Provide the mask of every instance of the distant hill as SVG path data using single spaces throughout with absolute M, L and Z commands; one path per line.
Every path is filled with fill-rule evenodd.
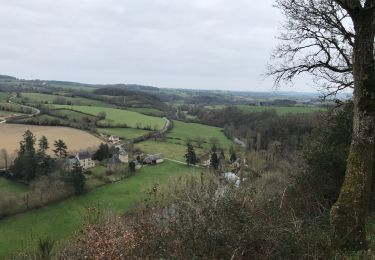
M 17 80 L 17 78 L 11 76 L 5 75 L 0 75 L 0 80 L 3 80 L 1 81 L 6 80 Z

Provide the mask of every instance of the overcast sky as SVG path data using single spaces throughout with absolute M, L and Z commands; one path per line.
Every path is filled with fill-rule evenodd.
M 172 88 L 251 90 L 265 91 L 272 90 L 272 79 L 263 80 L 262 76 L 269 61 L 270 53 L 276 42 L 277 31 L 282 18 L 278 10 L 272 7 L 273 0 L 119 0 L 0 0 L 0 73 L 28 79 L 49 79 L 75 81 L 89 83 L 134 83 Z M 299 82 L 294 88 L 285 88 L 281 90 L 308 91 L 314 90 Z

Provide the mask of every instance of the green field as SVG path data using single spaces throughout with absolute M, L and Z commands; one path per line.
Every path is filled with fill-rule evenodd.
M 141 129 L 131 128 L 98 128 L 97 130 L 101 133 L 103 133 L 109 135 L 115 135 L 126 140 L 133 139 L 147 134 L 151 132 L 146 130 Z
M 0 92 L 0 101 L 5 101 L 9 98 L 9 94 L 4 92 Z
M 148 154 L 162 154 L 164 157 L 176 160 L 185 162 L 185 160 L 184 156 L 186 153 L 186 149 L 187 149 L 184 141 L 181 141 L 181 144 L 177 144 L 169 142 L 164 142 L 152 140 L 147 140 L 136 145 L 136 147 Z M 201 149 L 195 148 L 196 153 L 198 154 L 203 152 L 203 150 Z
M 0 110 L 0 118 L 2 118 L 12 116 L 15 114 L 19 115 L 22 113 L 17 113 L 9 111 Z
M 162 184 L 167 182 L 172 177 L 198 173 L 202 170 L 194 167 L 190 167 L 170 162 L 166 162 L 160 165 L 145 167 L 134 176 L 116 183 L 104 186 L 84 195 L 77 197 L 17 216 L 0 220 L 0 260 L 19 250 L 30 248 L 35 245 L 39 237 L 49 236 L 59 242 L 58 246 L 69 238 L 77 231 L 83 223 L 85 214 L 85 207 L 99 206 L 101 208 L 118 213 L 122 213 L 129 209 L 144 196 L 146 190 L 150 188 L 156 183 Z
M 45 94 L 41 93 L 21 93 L 21 96 L 28 99 L 30 103 L 43 103 L 47 102 L 50 104 L 52 104 L 56 98 L 63 98 L 70 102 L 74 105 L 86 105 L 95 106 L 108 107 L 112 107 L 112 105 L 106 103 L 101 101 L 79 97 L 70 97 L 62 95 Z
M 27 186 L 23 184 L 13 182 L 1 177 L 0 178 L 0 196 L 5 197 L 10 197 L 24 193 L 28 191 L 28 186 Z
M 165 120 L 162 118 L 148 116 L 135 112 L 126 110 L 110 108 L 103 107 L 79 106 L 59 105 L 55 105 L 55 107 L 69 109 L 89 114 L 96 116 L 101 112 L 105 112 L 107 116 L 106 115 L 106 119 L 101 121 L 102 123 L 107 124 L 115 125 L 120 124 L 126 124 L 130 127 L 136 128 L 138 124 L 142 127 L 149 126 L 153 127 L 158 125 L 158 129 L 162 129 L 165 124 Z
M 210 138 L 215 137 L 219 142 L 221 147 L 228 149 L 232 144 L 231 140 L 228 139 L 222 132 L 220 128 L 205 125 L 201 124 L 191 123 L 186 123 L 178 121 L 173 121 L 173 128 L 167 136 L 166 140 L 164 141 L 155 140 L 151 139 L 137 144 L 136 147 L 149 154 L 155 154 L 160 153 L 164 156 L 168 158 L 180 161 L 185 161 L 184 155 L 186 154 L 186 143 L 187 139 L 193 140 L 193 145 L 195 146 L 195 150 L 198 156 L 206 151 L 210 148 Z M 206 141 L 202 146 L 202 148 L 198 148 L 196 143 L 194 141 L 198 136 L 204 139 Z
M 163 116 L 163 112 L 157 109 L 151 108 L 126 108 L 130 111 L 132 111 L 140 113 L 147 115 L 158 116 L 156 117 L 161 117 Z
M 69 120 L 78 120 L 76 121 L 83 120 L 85 118 L 90 118 L 91 121 L 95 121 L 96 117 L 94 116 L 88 115 L 83 113 L 70 110 L 66 109 L 59 109 L 55 111 L 57 111 L 59 112 L 61 116 L 65 116 L 69 118 Z
M 260 112 L 268 110 L 275 110 L 278 115 L 282 116 L 288 114 L 303 114 L 316 112 L 325 110 L 324 108 L 316 107 L 287 107 L 267 106 L 257 106 L 241 105 L 237 105 L 236 107 L 245 112 L 249 112 L 251 113 L 256 112 Z
M 229 148 L 232 143 L 223 133 L 220 128 L 216 127 L 209 126 L 201 124 L 191 123 L 186 123 L 178 121 L 173 121 L 173 128 L 167 136 L 169 138 L 177 139 L 181 139 L 184 144 L 188 138 L 194 140 L 198 137 L 204 138 L 205 142 L 209 142 L 210 138 L 217 138 L 220 144 L 224 148 Z M 202 146 L 208 148 L 209 144 L 207 143 Z

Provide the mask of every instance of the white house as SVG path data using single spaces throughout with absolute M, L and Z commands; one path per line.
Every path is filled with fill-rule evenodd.
M 110 142 L 114 144 L 116 144 L 120 142 L 120 138 L 118 136 L 112 135 L 108 138 L 109 142 Z
M 76 158 L 78 161 L 79 162 L 79 166 L 82 167 L 83 170 L 86 170 L 95 167 L 95 163 L 91 158 L 91 154 L 87 151 L 82 151 L 78 153 L 77 152 Z

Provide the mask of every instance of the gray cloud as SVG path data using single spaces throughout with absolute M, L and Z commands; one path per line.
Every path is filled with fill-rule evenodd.
M 278 11 L 272 7 L 273 0 L 258 1 L 242 0 L 230 1 L 224 0 L 39 0 L 0 0 L 1 5 L 0 14 L 0 73 L 26 78 L 56 79 L 94 83 L 135 83 L 153 85 L 161 87 L 248 90 L 272 90 L 272 80 L 263 81 L 261 76 L 269 60 L 270 53 L 275 44 L 278 26 L 282 18 Z M 295 90 L 311 90 L 301 84 Z

